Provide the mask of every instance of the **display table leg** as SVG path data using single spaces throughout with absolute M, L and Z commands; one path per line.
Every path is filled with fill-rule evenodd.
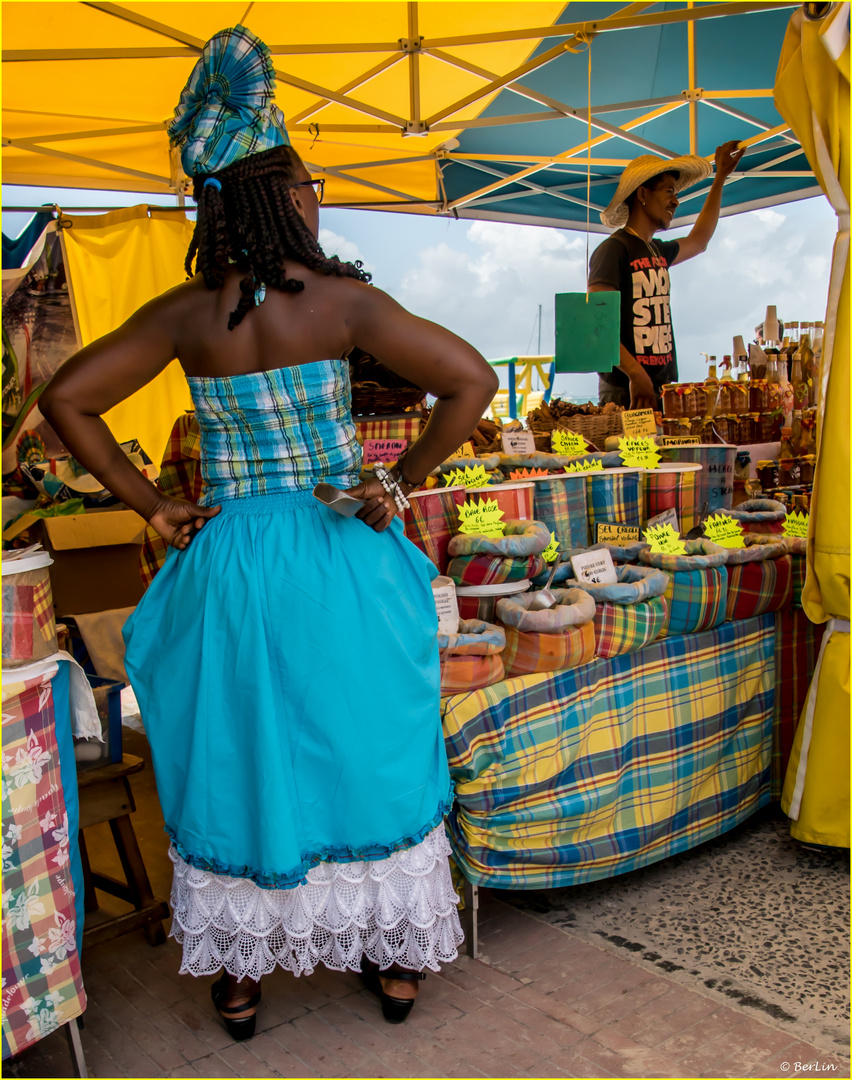
M 64 1025 L 72 1057 L 73 1067 L 73 1076 L 87 1079 L 88 1073 L 79 1032 L 78 1019 L 73 1019 Z
M 465 938 L 466 953 L 475 960 L 479 953 L 478 930 L 478 886 L 465 879 L 463 894 L 464 906 L 461 912 L 461 923 Z

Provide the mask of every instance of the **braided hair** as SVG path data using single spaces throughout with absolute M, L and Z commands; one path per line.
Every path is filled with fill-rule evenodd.
M 323 275 L 354 278 L 368 283 L 372 276 L 363 270 L 361 262 L 343 262 L 336 256 L 328 258 L 298 212 L 289 194 L 289 186 L 294 182 L 303 163 L 291 146 L 279 146 L 241 159 L 214 175 L 219 184 L 204 184 L 208 177 L 203 174 L 194 178 L 193 197 L 198 207 L 197 221 L 185 262 L 187 276 L 193 277 L 193 260 L 208 289 L 222 288 L 231 264 L 244 275 L 240 283 L 240 300 L 229 318 L 228 329 L 232 331 L 255 305 L 255 293 L 261 284 L 287 292 L 298 292 L 304 290 L 304 281 L 285 275 L 285 259 L 294 260 Z

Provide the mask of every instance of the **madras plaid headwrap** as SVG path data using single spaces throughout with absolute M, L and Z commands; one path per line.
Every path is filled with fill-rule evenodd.
M 657 639 L 661 634 L 666 623 L 669 605 L 663 595 L 631 605 L 603 602 L 597 602 L 594 624 L 596 641 L 595 653 L 598 657 L 607 658 L 634 652 Z
M 773 720 L 773 755 L 771 775 L 772 799 L 780 799 L 795 734 L 805 702 L 826 624 L 812 624 L 802 609 L 796 608 L 774 614 L 776 687 Z
M 504 680 L 505 674 L 501 653 L 494 653 L 489 655 L 453 655 L 442 657 L 440 664 L 441 674 L 441 695 L 448 695 L 480 689 Z
M 669 509 L 673 509 L 677 514 L 681 534 L 684 535 L 698 524 L 700 506 L 696 506 L 698 488 L 696 483 L 701 470 L 690 471 L 681 473 L 673 470 L 649 470 L 644 476 L 644 496 L 645 518 L 650 519 Z
M 174 423 L 162 461 L 156 485 L 165 495 L 198 503 L 203 492 L 203 481 L 200 467 L 201 451 L 200 430 L 193 411 L 181 415 Z M 148 586 L 164 563 L 168 550 L 168 545 L 153 528 L 148 526 L 140 553 L 139 568 L 143 582 Z
M 534 518 L 543 522 L 553 533 L 563 550 L 587 546 L 587 486 L 584 474 L 564 474 L 558 479 L 539 480 L 535 483 L 534 504 Z
M 75 901 L 70 868 L 77 831 L 69 837 L 69 819 L 61 779 L 50 671 L 25 682 L 14 683 L 14 674 L 8 671 L 4 678 L 2 720 L 3 742 L 3 939 L 2 946 L 3 1004 L 2 1014 L 3 1058 L 16 1054 L 82 1013 L 86 1002 L 77 950 Z
M 727 568 L 723 565 L 687 571 L 670 572 L 670 583 L 665 594 L 668 610 L 668 621 L 660 636 L 696 633 L 714 628 L 725 621 L 726 613 L 728 578 Z
M 728 582 L 726 609 L 726 619 L 731 620 L 748 618 L 770 612 L 778 611 L 790 605 L 792 594 L 792 558 L 789 554 L 774 558 L 738 564 L 727 564 Z
M 634 653 L 556 673 L 522 676 L 474 693 L 459 694 L 442 703 L 445 741 L 457 804 L 447 823 L 454 854 L 470 882 L 501 888 L 555 888 L 605 878 L 644 866 L 715 837 L 739 823 L 768 801 L 774 683 L 774 616 L 724 624 L 708 633 L 672 637 Z
M 187 176 L 214 173 L 252 154 L 290 143 L 282 112 L 274 103 L 275 73 L 268 47 L 244 25 L 218 32 L 206 43 L 183 91 L 168 132 L 172 144 L 181 148 L 181 163 Z
M 605 469 L 601 472 L 587 474 L 587 502 L 588 544 L 596 543 L 596 525 L 598 521 L 631 526 L 640 526 L 642 522 L 643 505 L 642 484 L 642 476 L 641 472 L 625 473 Z
M 503 655 L 503 661 L 507 676 L 512 677 L 542 672 L 559 671 L 587 664 L 594 658 L 595 638 L 593 622 L 588 622 L 581 626 L 569 627 L 559 633 L 543 633 L 522 631 L 512 626 L 506 626 L 506 645 Z
M 533 578 L 542 573 L 546 567 L 545 560 L 539 555 L 531 555 L 524 558 L 512 558 L 499 555 L 484 555 L 459 555 L 450 560 L 446 572 L 457 585 L 468 586 L 503 584 Z

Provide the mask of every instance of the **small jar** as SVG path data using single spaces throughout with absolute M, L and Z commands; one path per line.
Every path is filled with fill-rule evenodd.
M 664 416 L 662 422 L 663 436 L 678 436 L 683 433 L 681 428 L 682 418 L 676 418 Z
M 778 461 L 763 460 L 756 462 L 756 475 L 762 490 L 767 492 L 776 488 L 780 481 L 780 467 Z
M 730 412 L 730 387 L 731 383 L 727 380 L 720 380 L 719 385 L 715 412 L 717 416 L 720 415 L 728 415 Z
M 758 414 L 754 414 L 749 413 L 741 416 L 739 420 L 740 428 L 740 445 L 749 445 L 759 442 L 760 426 L 760 418 Z
M 801 483 L 806 484 L 812 484 L 814 479 L 815 463 L 815 455 L 805 455 L 799 459 L 801 463 Z
M 690 429 L 689 434 L 692 436 L 702 437 L 704 433 L 705 421 L 703 414 L 702 415 L 693 417 L 690 420 Z
M 707 395 L 703 383 L 692 384 L 692 388 L 694 397 L 693 407 L 693 411 L 690 415 L 701 419 L 705 418 L 707 406 Z
M 728 436 L 727 441 L 733 445 L 741 445 L 739 417 L 729 414 L 723 419 L 727 420 L 728 428 Z
M 694 384 L 682 384 L 681 404 L 683 417 L 687 418 L 691 418 L 697 415 L 696 393 Z
M 742 416 L 748 414 L 750 410 L 750 397 L 748 383 L 731 383 L 729 387 L 730 409 L 730 413 L 738 416 Z
M 801 463 L 802 459 L 789 457 L 779 458 L 780 474 L 780 482 L 781 486 L 790 485 L 796 486 L 802 483 L 801 474 L 802 476 Z
M 715 430 L 717 438 L 713 441 L 724 443 L 730 443 L 730 435 L 729 424 L 727 415 L 713 417 L 712 426 Z
M 664 417 L 671 418 L 679 418 L 683 416 L 683 402 L 682 389 L 679 384 L 671 383 L 673 384 L 664 384 L 662 388 L 663 410 Z
M 769 408 L 769 395 L 768 384 L 765 379 L 753 379 L 749 385 L 749 411 L 753 413 L 765 413 Z

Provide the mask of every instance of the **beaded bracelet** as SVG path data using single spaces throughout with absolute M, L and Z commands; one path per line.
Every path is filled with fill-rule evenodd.
M 410 508 L 410 503 L 400 488 L 398 480 L 394 479 L 389 469 L 385 466 L 383 462 L 376 462 L 374 466 L 374 474 L 381 484 L 385 491 L 393 497 L 398 511 Z

